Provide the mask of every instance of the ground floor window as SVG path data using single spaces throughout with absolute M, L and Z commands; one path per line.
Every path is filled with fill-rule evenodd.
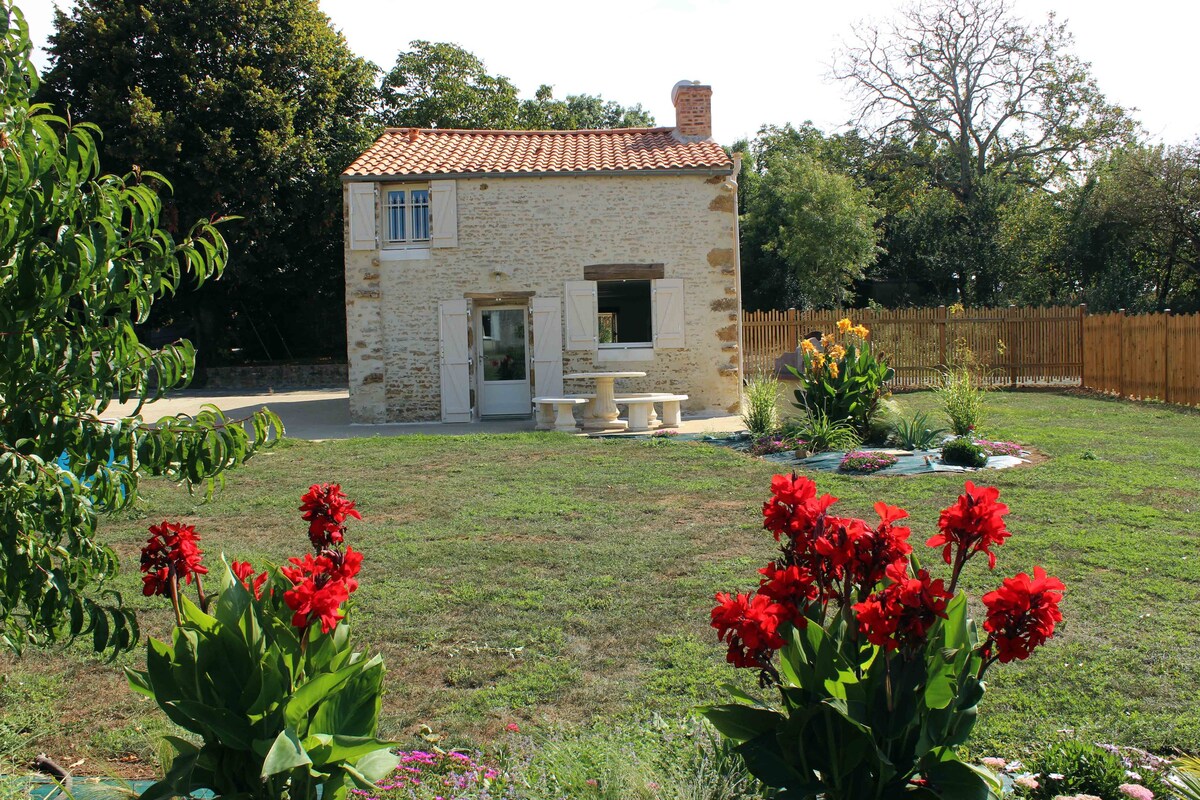
M 653 324 L 651 290 L 651 280 L 612 280 L 596 282 L 599 341 L 600 346 L 653 346 Z

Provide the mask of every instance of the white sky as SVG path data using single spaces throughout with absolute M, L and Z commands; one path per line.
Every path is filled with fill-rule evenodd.
M 714 138 L 725 144 L 754 133 L 761 124 L 812 121 L 826 132 L 836 129 L 851 116 L 841 86 L 825 78 L 835 49 L 858 19 L 888 17 L 900 4 L 883 0 L 838 1 L 770 0 L 444 0 L 437 2 L 401 2 L 397 0 L 321 0 L 320 4 L 357 53 L 387 69 L 410 40 L 453 41 L 482 58 L 490 72 L 508 76 L 524 96 L 531 96 L 540 83 L 552 83 L 557 97 L 586 92 L 625 104 L 642 103 L 664 126 L 674 123 L 669 91 L 679 79 L 700 80 L 713 86 Z M 1200 4 L 1190 0 L 1142 0 L 1119 3 L 1108 0 L 1013 0 L 1017 15 L 1040 24 L 1054 10 L 1076 36 L 1076 54 L 1093 64 L 1093 73 L 1111 101 L 1140 109 L 1136 115 L 1152 139 L 1177 144 L 1200 136 L 1200 99 L 1195 32 L 1200 29 Z M 40 50 L 51 30 L 54 0 L 16 0 L 28 18 L 40 66 L 47 62 Z

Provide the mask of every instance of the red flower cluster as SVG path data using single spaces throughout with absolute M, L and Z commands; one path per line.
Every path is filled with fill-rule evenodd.
M 307 553 L 303 559 L 295 558 L 288 559 L 292 566 L 281 567 L 281 573 L 293 583 L 293 588 L 284 593 L 284 601 L 294 613 L 292 623 L 294 627 L 304 629 L 314 622 L 320 622 L 323 633 L 329 633 L 345 615 L 338 612 L 341 606 L 358 587 L 356 577 L 361 567 L 362 555 L 348 548 L 344 554 L 333 551 L 326 551 L 315 558 Z
M 150 537 L 141 552 L 141 571 L 143 575 L 143 592 L 144 596 L 161 595 L 171 596 L 172 579 L 190 584 L 195 576 L 207 574 L 208 570 L 202 563 L 203 554 L 197 543 L 200 538 L 196 533 L 194 526 L 164 521 L 160 524 L 149 526 Z
M 300 509 L 305 513 L 301 517 L 309 523 L 309 535 L 315 550 L 319 552 L 332 545 L 338 545 L 344 541 L 345 521 L 350 517 L 361 519 L 361 514 L 354 508 L 355 504 L 343 493 L 339 484 L 313 484 L 302 498 Z
M 946 618 L 945 609 L 952 596 L 945 588 L 942 579 L 931 580 L 929 573 L 922 568 L 914 578 L 908 575 L 907 562 L 896 562 L 887 567 L 887 577 L 892 581 L 886 588 L 873 594 L 864 601 L 854 605 L 860 632 L 866 635 L 869 642 L 890 652 L 901 647 L 912 649 L 919 647 L 925 642 L 928 631 L 938 618 Z
M 1043 568 L 1035 566 L 1033 578 L 1024 572 L 1004 580 L 1000 588 L 983 596 L 982 600 L 987 610 L 987 616 L 983 626 L 990 635 L 984 646 L 985 657 L 993 657 L 992 646 L 996 648 L 995 657 L 1002 663 L 1008 663 L 1015 659 L 1026 659 L 1034 649 L 1053 636 L 1056 623 L 1063 619 L 1058 607 L 1065 586 L 1058 578 L 1048 575 Z
M 997 501 L 999 490 L 993 487 L 977 487 L 968 480 L 965 484 L 965 493 L 959 497 L 956 503 L 942 511 L 939 521 L 940 533 L 926 541 L 929 547 L 943 546 L 943 558 L 945 563 L 954 565 L 956 574 L 970 557 L 979 552 L 984 552 L 988 554 L 989 569 L 995 569 L 996 555 L 989 549 L 993 545 L 1000 545 L 1010 536 L 1002 517 L 1009 512 L 1008 506 Z
M 261 598 L 262 592 L 262 588 L 268 578 L 268 572 L 264 571 L 259 575 L 251 580 L 254 571 L 252 565 L 248 562 L 233 561 L 231 564 L 231 571 L 235 578 L 240 581 L 247 590 L 252 592 L 256 600 Z
M 772 652 L 783 647 L 784 642 L 777 630 L 785 613 L 784 608 L 762 593 L 754 595 L 717 593 L 716 598 L 718 604 L 711 612 L 712 627 L 717 628 L 719 640 L 728 642 L 727 661 L 737 667 L 768 668 Z

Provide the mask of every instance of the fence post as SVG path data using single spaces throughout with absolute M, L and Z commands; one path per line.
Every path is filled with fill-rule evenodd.
M 939 339 L 939 357 L 938 366 L 944 369 L 947 365 L 947 337 L 948 311 L 946 305 L 939 305 L 937 311 L 937 320 Z
M 1126 396 L 1126 380 L 1125 376 L 1126 370 L 1125 366 L 1127 361 L 1125 356 L 1126 328 L 1126 314 L 1125 309 L 1118 309 L 1118 324 L 1119 328 L 1118 343 L 1119 370 L 1118 381 L 1118 395 L 1122 398 Z
M 1080 384 L 1081 388 L 1086 386 L 1085 376 L 1085 372 L 1087 361 L 1085 349 L 1086 345 L 1085 322 L 1087 315 L 1087 303 L 1078 305 L 1079 315 L 1079 338 L 1078 338 L 1080 366 Z
M 1017 307 L 1010 304 L 1006 312 L 1007 320 L 1006 329 L 1008 341 L 1005 346 L 1008 354 L 1010 388 L 1016 388 L 1018 381 L 1018 371 L 1017 360 L 1020 349 L 1016 342 L 1018 337 L 1019 325 L 1017 318 Z
M 788 309 L 786 313 L 786 329 L 791 332 L 789 338 L 790 342 L 790 350 L 793 352 L 799 348 L 799 330 L 798 311 L 794 307 Z
M 1163 310 L 1162 324 L 1164 348 L 1163 369 L 1163 402 L 1172 403 L 1171 382 L 1171 372 L 1170 368 L 1172 345 L 1170 333 L 1170 322 L 1171 310 L 1169 308 Z

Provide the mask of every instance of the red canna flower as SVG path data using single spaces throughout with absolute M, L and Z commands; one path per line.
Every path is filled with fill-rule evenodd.
M 863 591 L 869 591 L 884 578 L 888 567 L 897 563 L 906 563 L 913 547 L 907 542 L 912 531 L 907 527 L 893 524 L 909 516 L 908 511 L 877 501 L 875 509 L 880 518 L 878 526 L 873 530 L 864 528 L 865 533 L 854 541 L 854 551 L 850 566 L 854 580 Z
M 719 604 L 711 611 L 711 624 L 718 632 L 719 640 L 728 642 L 727 660 L 736 667 L 762 669 L 768 667 L 772 652 L 783 647 L 784 642 L 777 630 L 785 610 L 766 595 L 735 594 L 718 593 L 715 598 Z
M 771 599 L 781 607 L 780 617 L 798 627 L 803 628 L 809 623 L 805 613 L 809 601 L 816 599 L 819 594 L 819 590 L 811 574 L 805 568 L 795 565 L 780 567 L 775 561 L 758 570 L 763 577 L 759 589 L 759 594 Z
M 815 484 L 811 479 L 793 474 L 789 476 L 773 475 L 771 488 L 772 498 L 763 505 L 764 528 L 772 531 L 777 542 L 785 535 L 799 553 L 808 550 L 807 536 L 812 533 L 817 521 L 837 499 L 827 494 L 817 497 Z
M 979 552 L 984 552 L 988 554 L 989 569 L 995 569 L 996 555 L 989 549 L 993 545 L 1001 545 L 1010 536 L 1002 517 L 1009 512 L 1008 506 L 997 501 L 999 490 L 994 487 L 977 487 L 970 481 L 966 481 L 964 494 L 960 496 L 955 504 L 943 510 L 939 520 L 940 533 L 926 541 L 929 547 L 943 546 L 943 558 L 947 564 L 954 564 L 956 574 L 970 557 Z
M 262 593 L 262 588 L 268 577 L 268 572 L 264 571 L 258 576 L 251 581 L 254 571 L 252 565 L 248 562 L 233 561 L 230 566 L 232 574 L 238 579 L 247 590 L 252 592 L 256 600 L 261 599 Z
M 141 552 L 141 571 L 143 575 L 143 595 L 171 595 L 171 578 L 190 584 L 195 576 L 207 574 L 208 570 L 202 563 L 203 553 L 197 543 L 200 538 L 196 533 L 194 526 L 164 521 L 160 524 L 149 526 L 150 537 Z
M 339 580 L 320 580 L 316 577 L 307 577 L 284 594 L 285 602 L 294 613 L 292 623 L 294 627 L 305 629 L 314 622 L 319 622 L 324 633 L 332 631 L 345 616 L 339 612 L 341 605 L 350 597 L 345 583 Z
M 1058 607 L 1066 586 L 1057 578 L 1048 575 L 1043 568 L 1035 565 L 1033 578 L 1024 572 L 1005 580 L 998 589 L 983 596 L 982 600 L 987 610 L 987 616 L 983 626 L 990 635 L 984 646 L 985 657 L 993 657 L 992 646 L 996 647 L 995 657 L 1002 663 L 1026 659 L 1034 649 L 1053 636 L 1056 623 L 1063 619 Z
M 924 645 L 929 631 L 938 618 L 946 618 L 945 608 L 952 596 L 945 588 L 942 579 L 932 580 L 928 572 L 921 569 L 914 578 L 908 575 L 907 562 L 896 562 L 887 568 L 886 573 L 891 582 L 885 589 L 854 605 L 860 632 L 864 634 L 869 642 L 890 652 L 900 648 L 913 649 Z
M 339 544 L 344 540 L 345 522 L 350 516 L 361 520 L 361 514 L 354 508 L 355 504 L 342 491 L 339 484 L 313 484 L 302 498 L 300 509 L 305 513 L 301 517 L 309 523 L 309 534 L 314 548 L 319 552 L 329 546 Z

